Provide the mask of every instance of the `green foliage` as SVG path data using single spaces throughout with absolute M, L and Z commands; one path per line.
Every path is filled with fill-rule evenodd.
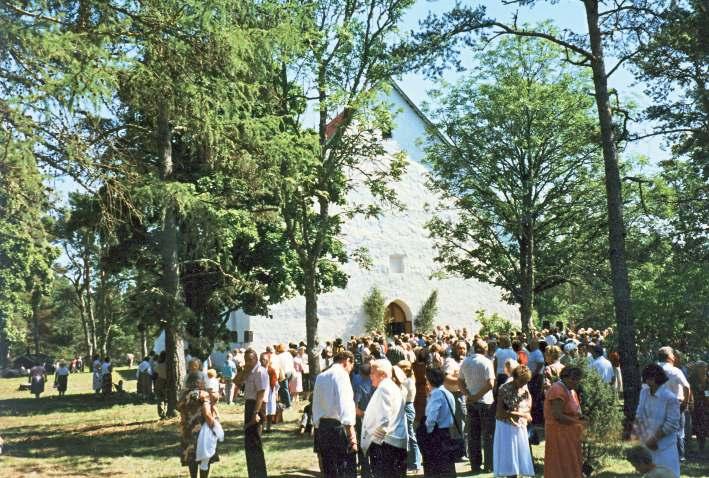
M 586 245 L 602 234 L 605 217 L 601 177 L 598 167 L 597 122 L 593 115 L 593 100 L 588 94 L 589 78 L 566 66 L 557 47 L 537 39 L 512 38 L 500 40 L 497 46 L 479 58 L 480 67 L 474 76 L 432 92 L 436 105 L 430 109 L 437 126 L 450 139 L 450 143 L 441 142 L 431 133 L 426 157 L 433 170 L 431 186 L 456 204 L 458 215 L 453 217 L 442 215 L 429 222 L 428 227 L 437 242 L 438 259 L 448 271 L 490 283 L 504 290 L 509 301 L 526 306 L 527 314 L 531 313 L 534 295 L 573 279 L 587 251 Z
M 416 316 L 414 322 L 417 331 L 428 333 L 432 331 L 434 327 L 434 323 L 438 310 L 438 294 L 437 290 L 434 290 L 427 299 Z
M 644 44 L 633 60 L 637 76 L 646 81 L 646 92 L 653 100 L 644 113 L 649 120 L 660 123 L 655 132 L 665 132 L 671 143 L 674 156 L 688 158 L 695 174 L 706 181 L 709 177 L 709 80 L 709 45 L 706 39 L 709 35 L 709 10 L 703 0 L 690 0 L 682 2 L 672 2 L 657 17 L 659 24 L 648 42 Z
M 640 363 L 648 363 L 659 346 L 669 345 L 682 351 L 690 357 L 699 357 L 709 347 L 709 339 L 702 333 L 707 313 L 706 297 L 709 293 L 709 267 L 706 259 L 709 255 L 709 243 L 701 225 L 706 212 L 699 201 L 692 200 L 688 195 L 691 191 L 698 193 L 702 190 L 702 179 L 694 173 L 694 168 L 681 158 L 662 163 L 660 170 L 653 176 L 640 177 L 643 182 L 635 187 L 625 188 L 629 274 L 634 298 L 635 320 Z M 615 327 L 609 273 L 602 244 L 593 247 L 596 257 L 590 258 L 578 280 L 538 296 L 538 305 L 541 315 L 552 320 L 559 318 L 577 327 Z M 635 167 L 631 162 L 623 173 L 633 177 Z
M 617 394 L 610 385 L 606 384 L 597 372 L 589 367 L 588 362 L 585 358 L 580 358 L 573 363 L 583 370 L 583 377 L 580 383 L 580 394 L 582 415 L 587 421 L 582 447 L 584 462 L 590 465 L 594 470 L 594 474 L 598 473 L 611 457 L 617 454 L 617 449 L 612 446 L 623 441 L 621 437 L 623 417 L 622 407 Z
M 490 315 L 486 315 L 485 310 L 476 310 L 475 313 L 474 319 L 480 326 L 478 334 L 484 337 L 492 335 L 509 335 L 512 333 L 513 327 L 510 321 L 500 316 L 496 313 Z
M 384 333 L 386 325 L 385 320 L 385 311 L 386 313 L 385 299 L 381 292 L 378 288 L 373 287 L 363 301 L 363 306 L 367 319 L 365 325 L 366 332 L 370 333 L 375 332 Z

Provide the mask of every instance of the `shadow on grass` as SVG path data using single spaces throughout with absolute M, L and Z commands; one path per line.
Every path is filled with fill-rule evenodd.
M 124 382 L 128 382 L 132 381 L 137 382 L 136 373 L 135 369 L 121 369 L 119 370 L 115 370 L 114 373 L 115 374 L 117 373 Z
M 31 397 L 0 400 L 0 416 L 31 416 L 58 413 L 84 412 L 102 410 L 118 405 L 134 404 L 138 403 L 135 395 L 127 393 L 115 393 L 106 397 L 89 394 L 75 394 L 62 397 L 55 395 L 45 396 L 38 399 Z
M 172 458 L 178 456 L 178 447 L 179 439 L 176 426 L 168 427 L 149 426 L 157 421 L 149 421 L 124 424 L 86 427 L 68 431 L 60 427 L 49 427 L 41 429 L 22 427 L 4 429 L 3 434 L 7 444 L 4 455 L 31 459 L 50 451 L 53 456 L 70 457 L 116 457 L 131 456 L 142 457 L 146 456 Z
M 320 477 L 321 473 L 317 471 L 307 470 L 297 470 L 299 471 L 286 472 L 282 474 L 274 475 L 269 475 L 273 478 L 307 478 Z

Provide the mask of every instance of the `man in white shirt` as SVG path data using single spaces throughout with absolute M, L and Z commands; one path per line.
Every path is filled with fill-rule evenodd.
M 267 478 L 267 472 L 261 437 L 261 430 L 263 419 L 263 412 L 262 408 L 266 392 L 269 387 L 269 379 L 267 370 L 260 365 L 256 351 L 250 348 L 244 352 L 245 369 L 235 377 L 234 382 L 237 388 L 244 382 L 245 402 L 244 429 L 245 443 L 245 452 L 247 464 L 248 478 Z
M 356 478 L 356 463 L 357 441 L 355 431 L 356 414 L 353 390 L 350 380 L 350 374 L 354 366 L 354 355 L 347 351 L 340 351 L 333 357 L 334 365 L 318 375 L 313 389 L 312 408 L 316 448 L 321 458 L 322 473 L 325 478 Z
M 366 408 L 362 423 L 362 447 L 365 454 L 369 459 L 373 477 L 390 478 L 406 478 L 406 465 L 408 437 L 404 398 L 399 387 L 392 381 L 393 368 L 389 360 L 376 360 L 371 362 L 371 368 L 370 377 L 373 385 L 376 389 Z
M 685 460 L 685 427 L 689 405 L 691 398 L 691 388 L 686 378 L 681 370 L 674 365 L 676 359 L 673 348 L 666 346 L 660 348 L 657 353 L 658 362 L 665 372 L 668 378 L 667 386 L 676 397 L 680 404 L 680 429 L 677 436 L 677 446 L 681 461 Z
M 612 364 L 603 354 L 603 348 L 601 345 L 597 345 L 592 349 L 592 354 L 594 359 L 590 367 L 597 372 L 605 383 L 610 385 L 613 381 L 614 377 L 614 373 Z
M 467 410 L 468 438 L 468 456 L 471 467 L 474 472 L 480 471 L 483 464 L 485 470 L 492 471 L 493 457 L 493 435 L 495 423 L 495 413 L 492 408 L 493 400 L 493 390 L 495 382 L 495 373 L 492 361 L 486 357 L 487 343 L 481 339 L 476 339 L 473 343 L 474 354 L 467 356 L 460 367 L 459 378 L 459 386 L 461 391 L 466 398 Z

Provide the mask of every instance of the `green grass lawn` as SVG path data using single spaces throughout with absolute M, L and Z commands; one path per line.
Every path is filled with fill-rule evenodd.
M 159 421 L 154 405 L 136 403 L 134 394 L 114 395 L 108 400 L 93 396 L 91 389 L 91 374 L 70 375 L 68 395 L 60 399 L 50 385 L 39 400 L 27 393 L 17 391 L 24 379 L 0 379 L 0 433 L 6 442 L 0 459 L 0 477 L 166 477 L 189 476 L 186 469 L 181 467 L 178 456 L 178 419 Z M 319 476 L 311 438 L 297 435 L 298 406 L 286 412 L 286 422 L 275 426 L 276 432 L 263 436 L 269 477 L 308 477 Z M 246 471 L 243 447 L 243 407 L 239 404 L 232 406 L 220 403 L 219 407 L 226 436 L 225 441 L 219 445 L 220 462 L 214 465 L 211 477 L 246 477 Z M 709 457 L 694 457 L 683 469 L 683 477 L 709 477 Z M 623 460 L 615 460 L 598 477 L 637 477 Z M 129 392 L 135 391 L 135 378 L 133 370 L 119 370 Z M 544 452 L 542 445 L 533 450 L 538 463 Z M 459 463 L 461 475 L 466 476 L 467 467 Z M 493 475 L 476 475 L 487 478 Z

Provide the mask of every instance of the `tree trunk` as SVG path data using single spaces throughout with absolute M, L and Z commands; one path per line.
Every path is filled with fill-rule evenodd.
M 94 352 L 89 333 L 89 329 L 86 311 L 86 306 L 84 297 L 82 292 L 80 288 L 77 288 L 76 291 L 78 298 L 78 302 L 77 300 L 81 320 L 84 337 L 84 343 L 85 351 L 88 357 L 92 357 Z
M 520 310 L 522 330 L 525 334 L 529 334 L 534 301 L 534 268 L 533 245 L 533 234 L 529 227 L 523 226 L 523 237 L 520 242 L 521 276 Z
M 635 340 L 635 328 L 632 313 L 629 282 L 624 241 L 625 231 L 622 208 L 622 192 L 616 145 L 614 135 L 612 113 L 608 88 L 601 31 L 600 31 L 597 0 L 584 0 L 593 59 L 591 63 L 602 141 L 609 224 L 609 247 L 613 294 L 618 333 L 618 339 L 624 385 L 624 411 L 627 422 L 633 421 L 638 401 L 640 381 Z
M 31 303 L 32 317 L 33 331 L 34 353 L 39 354 L 40 347 L 39 346 L 40 339 L 39 326 L 39 314 L 42 298 L 42 293 L 39 287 L 35 286 L 32 292 Z
M 177 417 L 177 408 L 178 396 L 181 391 L 186 373 L 186 368 L 184 352 L 184 342 L 181 334 L 174 323 L 168 323 L 164 329 L 167 371 L 167 406 L 166 417 Z
M 173 417 L 177 415 L 176 408 L 179 392 L 185 376 L 184 349 L 183 342 L 177 322 L 177 309 L 179 298 L 179 288 L 178 233 L 175 206 L 172 198 L 166 197 L 162 215 L 162 227 L 158 239 L 162 263 L 162 291 L 166 302 L 163 320 L 165 324 L 165 342 L 167 377 L 167 417 Z M 157 128 L 158 138 L 158 145 L 162 160 L 162 180 L 167 183 L 173 176 L 173 163 L 170 126 L 167 106 L 163 100 L 159 107 Z
M 305 275 L 305 286 L 306 316 L 306 339 L 310 372 L 311 390 L 317 376 L 320 372 L 320 356 L 318 352 L 319 343 L 317 329 L 318 325 L 317 304 L 316 280 L 314 267 L 309 267 L 304 269 Z
M 146 328 L 144 325 L 140 325 L 142 326 L 139 326 L 139 335 L 141 355 L 141 358 L 147 356 L 149 351 L 148 349 L 147 340 Z
M 0 368 L 4 368 L 8 365 L 9 359 L 9 344 L 7 338 L 7 325 L 8 317 L 5 311 L 0 310 Z
M 97 336 L 98 348 L 101 354 L 106 356 L 107 354 L 108 317 L 107 291 L 108 283 L 108 278 L 107 273 L 102 267 L 99 271 L 99 283 L 95 307 L 96 311 L 98 326 Z
M 89 247 L 85 243 L 83 261 L 84 266 L 83 273 L 83 292 L 85 295 L 85 304 L 89 329 L 88 327 L 92 350 L 96 353 L 98 352 L 96 333 L 96 323 L 91 288 L 91 277 L 90 256 Z

